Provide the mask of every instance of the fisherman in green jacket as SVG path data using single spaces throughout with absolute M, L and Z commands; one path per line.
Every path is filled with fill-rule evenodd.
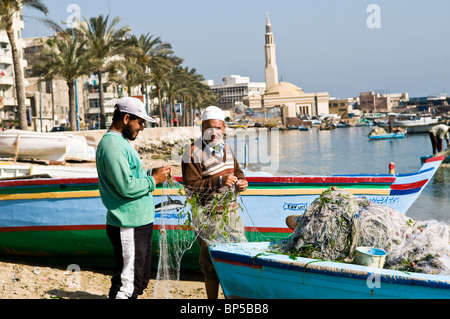
M 144 105 L 139 99 L 128 97 L 119 100 L 116 105 L 111 126 L 98 145 L 96 156 L 96 161 L 101 199 L 107 209 L 106 228 L 107 234 L 113 246 L 116 265 L 111 282 L 109 297 L 113 299 L 125 299 L 136 298 L 143 293 L 150 279 L 152 244 L 151 240 L 155 215 L 155 209 L 152 194 L 158 184 L 163 183 L 172 171 L 170 165 L 151 170 L 145 170 L 138 154 L 129 141 L 134 141 L 142 129 L 145 121 L 155 122 L 146 113 Z

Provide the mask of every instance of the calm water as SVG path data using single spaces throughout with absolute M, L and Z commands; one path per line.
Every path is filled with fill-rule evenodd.
M 228 143 L 233 146 L 240 162 L 244 162 L 244 144 L 249 144 L 249 169 L 262 170 L 277 175 L 325 175 L 348 174 L 387 174 L 389 161 L 395 163 L 396 173 L 412 173 L 417 171 L 421 165 L 420 157 L 432 154 L 431 143 L 427 134 L 411 134 L 402 139 L 391 140 L 369 141 L 368 135 L 371 131 L 371 127 L 353 127 L 349 128 L 341 128 L 331 131 L 321 131 L 316 128 L 306 131 L 291 130 L 278 132 L 277 136 L 269 132 L 264 134 L 262 130 L 256 130 L 257 133 L 244 133 L 228 139 Z M 434 219 L 450 223 L 450 167 L 441 166 L 433 178 L 407 213 L 412 219 L 419 220 Z M 271 146 L 270 141 L 275 141 Z

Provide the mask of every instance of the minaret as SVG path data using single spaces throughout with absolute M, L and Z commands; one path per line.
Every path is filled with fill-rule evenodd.
M 274 41 L 274 37 L 272 31 L 272 26 L 271 26 L 268 14 L 267 15 L 266 29 L 265 42 L 266 68 L 265 67 L 266 89 L 269 89 L 273 85 L 278 83 L 278 71 L 276 61 L 276 53 Z

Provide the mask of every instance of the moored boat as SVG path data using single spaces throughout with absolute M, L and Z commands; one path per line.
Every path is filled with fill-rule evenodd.
M 311 127 L 309 126 L 301 125 L 297 127 L 299 128 L 298 129 L 301 131 L 309 131 Z
M 98 189 L 98 178 L 44 178 L 29 180 L 20 179 L 16 180 L 0 181 L 0 255 L 15 256 L 24 256 L 67 257 L 73 261 L 76 257 L 88 262 L 96 261 L 101 264 L 112 265 L 112 249 L 105 232 L 106 210 L 101 201 Z M 249 188 L 239 196 L 244 210 L 241 214 L 247 237 L 251 238 L 255 233 L 262 234 L 261 238 L 285 238 L 293 231 L 284 224 L 285 217 L 294 214 L 302 214 L 311 203 L 324 191 L 333 186 L 338 186 L 358 196 L 365 196 L 368 200 L 391 207 L 404 214 L 414 202 L 435 173 L 445 156 L 428 158 L 416 173 L 393 175 L 343 175 L 321 176 L 291 176 L 279 177 L 258 175 L 248 176 Z M 175 205 L 169 219 L 156 212 L 154 229 L 161 230 L 163 223 L 169 233 L 180 228 L 185 220 L 178 215 L 179 206 Z M 153 193 L 155 205 L 159 205 L 165 196 L 170 196 L 174 202 L 178 200 L 184 204 L 184 197 L 178 193 L 180 185 L 167 188 L 158 187 Z M 183 267 L 198 267 L 197 247 L 194 243 L 194 248 L 187 252 L 183 260 Z M 155 230 L 154 240 L 156 247 L 159 235 Z M 175 181 L 182 182 L 179 176 Z
M 398 133 L 391 133 L 376 135 L 370 135 L 369 138 L 371 140 L 391 139 L 396 139 L 400 138 L 400 139 L 405 137 L 406 134 L 404 132 L 400 132 Z
M 238 298 L 265 299 L 299 299 L 303 298 L 320 299 L 368 299 L 387 298 L 436 299 L 450 299 L 450 276 L 424 274 L 369 267 L 353 264 L 328 261 L 299 257 L 291 258 L 290 256 L 270 252 L 269 242 L 251 243 L 214 244 L 210 246 L 210 253 L 224 293 L 228 299 Z
M 427 133 L 432 127 L 441 123 L 438 118 L 429 116 L 413 116 L 410 118 L 404 119 L 400 118 L 396 119 L 397 120 L 392 121 L 392 126 L 395 127 L 404 128 L 408 130 L 408 132 L 413 134 L 418 133 Z

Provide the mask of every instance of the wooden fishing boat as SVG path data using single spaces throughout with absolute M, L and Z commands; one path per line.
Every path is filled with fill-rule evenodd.
M 399 271 L 370 267 L 353 264 L 319 260 L 300 257 L 293 259 L 289 256 L 270 252 L 270 242 L 251 243 L 215 244 L 210 246 L 210 253 L 224 293 L 228 299 L 239 298 L 264 299 L 299 299 L 303 298 L 320 299 L 376 299 L 381 298 L 442 299 L 450 299 L 450 276 L 433 275 Z
M 98 188 L 98 178 L 45 178 L 28 180 L 22 179 L 16 180 L 0 181 L 0 255 L 15 256 L 38 256 L 67 258 L 73 263 L 76 259 L 80 259 L 79 264 L 113 265 L 112 249 L 105 232 L 106 210 L 101 201 Z M 352 175 L 275 177 L 257 173 L 247 177 L 249 188 L 240 195 L 242 209 L 241 216 L 248 238 L 253 238 L 256 233 L 262 238 L 285 238 L 292 232 L 284 222 L 286 217 L 293 214 L 302 214 L 311 203 L 324 191 L 332 186 L 344 188 L 357 196 L 365 196 L 368 200 L 389 206 L 405 214 L 435 173 L 445 156 L 428 158 L 416 173 L 393 175 Z M 154 224 L 154 247 L 158 247 L 159 231 L 163 225 L 168 234 L 179 229 L 185 220 L 178 212 L 186 199 L 178 193 L 180 186 L 176 184 L 172 187 L 166 188 L 158 187 L 153 193 L 156 207 L 169 196 L 171 199 L 172 211 L 165 211 L 164 215 L 157 211 Z M 184 254 L 182 267 L 192 267 L 198 268 L 198 249 L 195 243 L 194 248 Z M 175 181 L 181 182 L 181 178 L 176 176 Z
M 404 138 L 406 134 L 404 132 L 400 132 L 398 133 L 391 133 L 376 135 L 369 135 L 369 140 L 374 140 L 391 139 L 400 139 Z

